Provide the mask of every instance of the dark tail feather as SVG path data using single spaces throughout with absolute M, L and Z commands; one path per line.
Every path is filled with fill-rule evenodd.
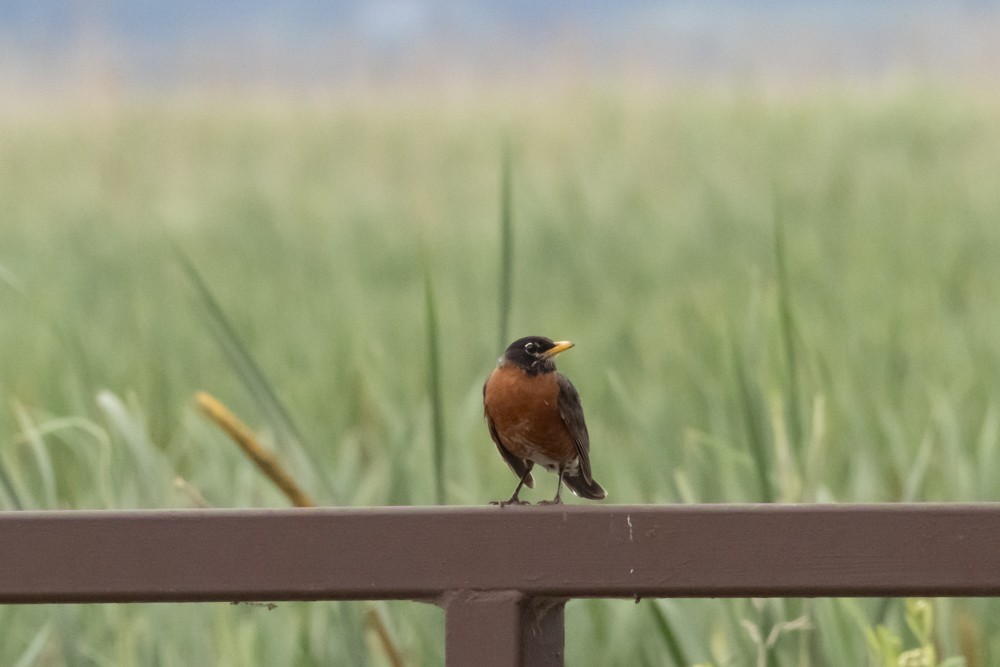
M 572 476 L 564 474 L 563 481 L 570 490 L 576 495 L 582 498 L 594 500 L 601 500 L 606 498 L 607 494 L 600 484 L 593 480 L 588 481 L 580 474 Z

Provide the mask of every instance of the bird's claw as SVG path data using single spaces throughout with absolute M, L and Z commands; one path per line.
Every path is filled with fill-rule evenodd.
M 540 505 L 559 505 L 563 504 L 560 498 L 555 498 L 551 500 L 543 500 L 538 503 Z

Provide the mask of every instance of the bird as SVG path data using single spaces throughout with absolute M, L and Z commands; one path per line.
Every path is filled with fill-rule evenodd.
M 534 488 L 532 469 L 536 463 L 558 474 L 557 490 L 553 499 L 540 504 L 561 504 L 561 490 L 564 482 L 578 497 L 595 500 L 605 499 L 606 491 L 593 479 L 589 455 L 590 443 L 579 394 L 568 378 L 556 371 L 554 357 L 575 345 L 569 341 L 556 341 L 540 336 L 528 336 L 514 341 L 506 349 L 483 386 L 484 415 L 491 437 L 504 460 L 519 479 L 517 486 L 509 500 L 492 502 L 498 506 L 531 504 L 518 498 L 522 487 Z

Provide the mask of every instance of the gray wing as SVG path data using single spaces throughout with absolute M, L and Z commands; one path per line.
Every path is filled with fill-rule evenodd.
M 511 453 L 503 444 L 500 437 L 495 428 L 493 421 L 486 412 L 484 404 L 484 414 L 491 437 L 504 460 L 518 478 L 524 477 L 525 473 L 528 473 L 524 483 L 529 488 L 534 488 L 534 483 L 533 476 L 528 472 L 532 466 L 527 462 Z M 485 399 L 486 383 L 483 387 L 484 400 Z
M 557 380 L 559 388 L 558 401 L 558 408 L 560 416 L 567 427 L 576 446 L 579 458 L 580 471 L 585 480 L 589 482 L 593 481 L 589 457 L 589 436 L 584 417 L 582 406 L 578 392 L 568 378 L 557 372 Z

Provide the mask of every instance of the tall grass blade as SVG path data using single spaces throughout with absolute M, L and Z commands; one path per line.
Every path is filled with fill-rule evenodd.
M 16 489 L 13 480 L 6 469 L 2 457 L 0 457 L 0 490 L 7 498 L 12 508 L 16 510 L 23 510 L 24 506 Z
M 428 389 L 431 401 L 432 419 L 434 484 L 436 503 L 445 504 L 444 466 L 445 460 L 445 436 L 443 402 L 441 383 L 441 361 L 439 351 L 439 338 L 435 296 L 429 266 L 425 269 L 425 295 L 428 353 Z
M 17 661 L 12 667 L 31 667 L 39 663 L 39 658 L 51 634 L 52 630 L 51 625 L 44 625 L 36 634 L 25 650 Z
M 787 374 L 786 403 L 788 407 L 787 420 L 788 431 L 793 451 L 798 453 L 802 446 L 804 429 L 802 419 L 802 414 L 797 353 L 794 338 L 795 327 L 791 301 L 791 296 L 786 257 L 783 220 L 775 194 L 773 235 L 774 251 L 778 281 L 778 303 L 780 327 Z
M 996 492 L 996 478 L 998 446 L 1000 442 L 1000 419 L 992 402 L 987 408 L 980 427 L 976 445 L 976 453 L 975 458 L 979 475 L 977 492 L 980 498 L 989 498 Z
M 0 263 L 0 284 L 5 284 L 16 292 L 21 296 L 25 296 L 25 290 L 22 283 L 13 272 Z
M 44 507 L 48 509 L 55 509 L 57 505 L 57 497 L 54 466 L 43 436 L 40 430 L 28 414 L 24 407 L 15 402 L 14 407 L 15 414 L 23 436 L 27 442 L 34 458 L 40 481 L 43 494 Z
M 391 667 L 405 667 L 403 656 L 382 614 L 378 608 L 372 607 L 365 611 L 366 627 L 375 634 L 379 646 L 382 650 L 385 658 Z
M 86 648 L 83 639 L 88 635 L 81 617 L 81 611 L 78 606 L 66 605 L 57 606 L 55 629 L 56 637 L 54 644 L 58 647 L 58 658 L 52 662 L 68 667 L 81 667 L 85 664 L 93 666 L 93 661 L 85 656 Z
M 6 496 L 11 508 L 17 510 L 24 510 L 24 504 L 21 500 L 21 496 L 17 491 L 17 487 L 14 483 L 14 479 L 8 471 L 2 456 L 0 456 L 0 496 Z
M 910 469 L 905 476 L 902 493 L 902 502 L 915 502 L 920 499 L 922 487 L 932 458 L 934 439 L 930 433 L 926 433 L 915 456 Z
M 654 621 L 670 657 L 678 667 L 684 667 L 691 664 L 688 660 L 678 638 L 658 600 L 651 600 L 650 609 L 651 609 Z
M 500 215 L 500 234 L 501 238 L 500 253 L 498 332 L 499 338 L 497 351 L 502 351 L 508 343 L 509 324 L 512 305 L 513 275 L 513 250 L 514 238 L 512 212 L 511 154 L 509 141 L 504 144 L 502 162 Z
M 28 300 L 29 293 L 15 273 L 0 264 L 0 285 L 5 285 L 13 291 L 24 302 L 28 309 L 47 324 L 66 349 L 63 358 L 78 370 L 80 385 L 86 389 L 94 386 L 92 379 L 93 375 L 90 365 L 90 358 L 85 347 L 80 339 L 78 331 L 73 325 L 62 320 L 37 300 Z
M 749 378 L 744 357 L 738 346 L 733 344 L 733 356 L 735 372 L 746 435 L 759 484 L 760 502 L 774 502 L 774 491 L 770 475 L 771 467 L 766 426 L 767 420 L 767 413 L 757 389 Z
M 313 449 L 307 441 L 274 389 L 239 337 L 206 283 L 193 264 L 180 249 L 175 248 L 178 261 L 196 291 L 207 316 L 206 321 L 210 331 L 231 366 L 274 430 L 279 443 L 304 456 L 334 502 L 344 504 L 329 476 L 316 457 Z
M 163 502 L 173 476 L 173 468 L 161 450 L 151 440 L 145 420 L 119 397 L 110 391 L 102 390 L 97 395 L 96 402 L 110 424 L 126 446 L 132 458 L 129 476 L 135 496 L 130 499 L 130 503 L 148 507 L 160 506 Z M 125 498 L 125 490 L 119 486 L 117 490 L 117 501 L 122 502 Z

